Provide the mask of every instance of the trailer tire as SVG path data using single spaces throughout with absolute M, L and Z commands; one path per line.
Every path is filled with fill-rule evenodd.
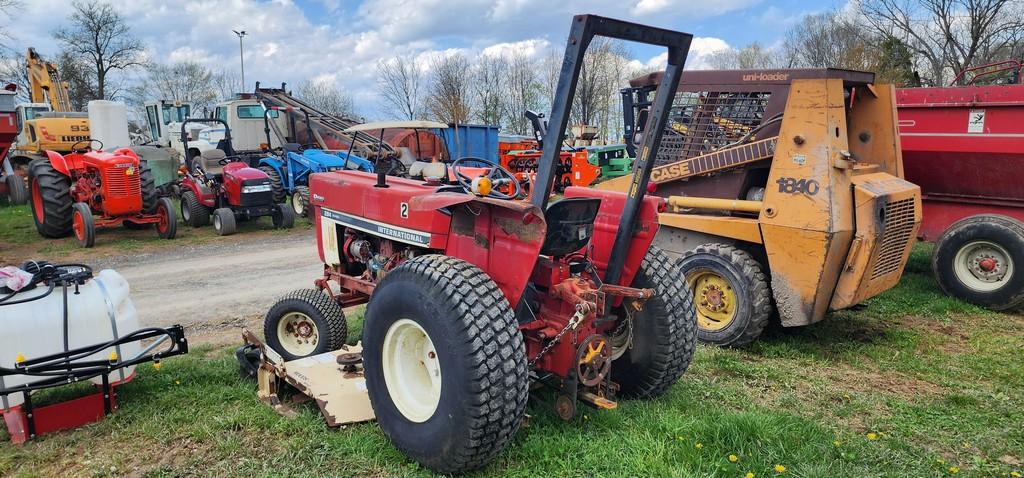
M 24 204 L 28 201 L 29 193 L 25 180 L 22 176 L 15 174 L 9 174 L 4 177 L 4 181 L 8 191 L 9 202 L 13 205 L 19 205 Z
M 308 217 L 309 213 L 310 199 L 310 194 L 308 186 L 297 186 L 294 190 L 291 197 L 291 206 L 296 215 L 300 217 Z
M 29 176 L 31 199 L 31 207 L 36 228 L 42 237 L 53 238 L 61 238 L 72 234 L 72 199 L 70 193 L 71 182 L 69 177 L 57 171 L 53 168 L 48 159 L 38 159 L 32 161 L 29 166 Z
M 77 202 L 72 205 L 73 228 L 74 234 L 80 245 L 85 248 L 92 248 L 95 244 L 95 237 L 96 231 L 94 219 L 88 204 L 81 202 Z
M 990 309 L 999 311 L 1017 308 L 1024 303 L 1024 224 L 1010 217 L 992 214 L 984 214 L 961 219 L 950 226 L 937 240 L 932 260 L 932 268 L 937 282 L 944 293 Z
M 642 310 L 634 313 L 635 318 L 632 329 L 632 347 L 627 349 L 621 356 L 612 362 L 612 378 L 619 383 L 621 393 L 626 397 L 653 398 L 662 394 L 680 378 L 689 366 L 696 346 L 697 328 L 692 295 L 680 270 L 659 247 L 652 246 L 646 255 L 632 283 L 632 287 L 655 289 L 656 295 L 645 303 Z
M 275 210 L 272 214 L 272 219 L 274 227 L 278 229 L 290 229 L 294 227 L 295 216 L 290 207 L 284 204 L 275 204 Z
M 340 305 L 323 291 L 316 289 L 300 289 L 288 293 L 279 299 L 270 309 L 264 318 L 264 334 L 267 345 L 280 354 L 287 360 L 293 360 L 336 350 L 343 346 L 347 338 L 347 325 L 343 311 Z M 313 344 L 309 344 L 308 340 L 314 340 Z
M 225 236 L 233 234 L 236 232 L 236 219 L 233 211 L 229 208 L 219 208 L 213 211 L 213 225 L 216 233 L 221 236 Z
M 479 268 L 456 258 L 437 255 L 423 255 L 407 261 L 387 274 L 376 288 L 367 306 L 363 332 L 363 358 L 369 397 L 380 427 L 400 451 L 425 467 L 442 474 L 458 474 L 484 466 L 501 452 L 516 434 L 522 421 L 529 392 L 529 379 L 525 346 L 511 307 L 493 280 Z
M 158 195 L 153 174 L 146 161 L 140 161 L 139 166 L 139 172 L 140 186 L 142 198 L 143 212 L 149 214 L 155 212 L 157 205 Z
M 698 338 L 702 342 L 722 346 L 743 346 L 757 339 L 766 328 L 773 313 L 770 290 L 767 279 L 760 265 L 752 255 L 734 246 L 715 243 L 701 245 L 683 254 L 678 263 L 694 296 L 694 302 L 697 312 Z
M 198 199 L 191 190 L 187 190 L 182 193 L 180 202 L 183 221 L 187 224 L 193 227 L 201 227 L 209 224 L 210 216 L 210 209 L 200 203 Z
M 282 177 L 277 170 L 269 166 L 260 166 L 258 169 L 264 172 L 269 177 L 272 190 L 273 203 L 281 203 L 285 202 L 286 194 L 283 187 Z

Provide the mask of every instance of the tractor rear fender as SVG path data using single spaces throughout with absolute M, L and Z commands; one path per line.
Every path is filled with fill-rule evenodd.
M 71 176 L 70 171 L 73 168 L 69 165 L 64 156 L 56 152 L 47 150 L 46 153 L 48 159 L 54 169 L 64 175 L 69 177 Z
M 283 162 L 276 157 L 264 157 L 259 160 L 258 166 L 265 166 L 270 167 L 277 171 L 280 175 L 284 172 L 282 170 Z
M 443 193 L 415 198 L 409 208 L 430 208 L 436 210 L 447 209 L 451 215 L 450 230 L 444 249 L 445 255 L 456 257 L 479 267 L 491 277 L 503 292 L 510 304 L 517 304 L 531 275 L 545 237 L 546 223 L 540 209 L 524 201 L 511 201 L 477 197 L 468 194 Z

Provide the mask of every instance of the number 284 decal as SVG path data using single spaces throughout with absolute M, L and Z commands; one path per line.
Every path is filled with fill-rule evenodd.
M 811 179 L 798 179 L 791 177 L 782 177 L 776 181 L 779 187 L 778 191 L 781 193 L 794 194 L 802 194 L 812 196 L 817 194 L 820 189 L 820 185 L 818 181 Z

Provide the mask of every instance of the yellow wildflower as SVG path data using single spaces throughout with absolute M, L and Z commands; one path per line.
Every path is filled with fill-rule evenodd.
M 948 470 L 950 474 L 955 474 L 959 472 L 959 468 L 955 466 L 951 466 Z
M 703 447 L 703 444 L 698 442 L 698 443 L 695 444 L 695 448 L 700 449 L 704 448 Z
M 748 472 L 747 474 L 746 472 L 745 478 L 755 478 L 755 474 L 752 472 Z
M 734 463 L 738 461 L 738 456 L 734 454 L 730 454 L 728 457 L 728 459 L 729 461 Z
M 837 440 L 836 440 L 833 442 L 834 446 L 838 447 L 842 445 L 841 441 Z
M 1011 477 L 1017 478 L 1021 478 L 1022 476 L 1022 474 L 1020 472 L 1016 471 L 1012 471 L 1010 474 Z
M 774 467 L 774 470 L 778 473 L 783 473 L 786 471 L 786 467 L 780 464 L 776 464 Z
M 941 465 L 946 463 L 945 462 L 944 459 L 940 458 L 936 460 L 937 463 Z
M 876 440 L 877 438 L 878 437 L 876 433 L 872 432 L 866 434 L 866 436 L 868 440 Z

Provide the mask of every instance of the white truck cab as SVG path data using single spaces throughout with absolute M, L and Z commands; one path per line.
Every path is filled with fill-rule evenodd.
M 231 131 L 233 149 L 238 152 L 245 152 L 262 151 L 268 147 L 273 148 L 280 146 L 280 138 L 271 131 L 271 144 L 267 145 L 264 121 L 265 106 L 251 94 L 239 94 L 235 98 L 218 104 L 214 111 L 214 117 L 227 123 Z M 224 128 L 219 125 L 211 125 L 203 131 L 197 139 L 197 143 L 211 142 L 214 148 L 224 136 Z M 288 126 L 286 118 L 277 111 L 270 111 L 271 128 L 275 128 L 279 131 L 287 131 Z

